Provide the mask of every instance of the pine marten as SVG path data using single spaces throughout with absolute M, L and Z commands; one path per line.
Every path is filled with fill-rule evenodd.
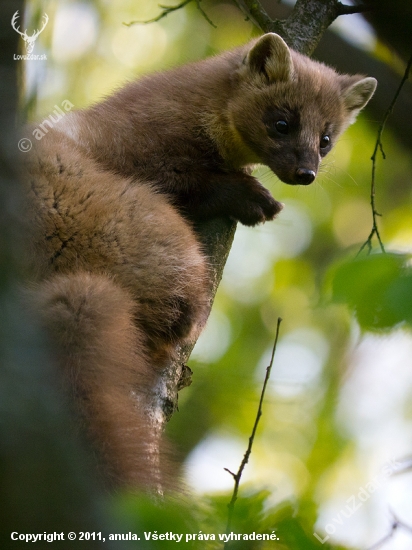
M 117 486 L 152 488 L 162 483 L 161 470 L 151 450 L 156 440 L 147 418 L 146 402 L 158 375 L 172 357 L 174 348 L 201 330 L 208 312 L 207 262 L 193 228 L 193 222 L 226 215 L 250 227 L 274 218 L 282 207 L 250 172 L 254 163 L 266 164 L 284 183 L 308 185 L 315 179 L 321 160 L 375 92 L 376 79 L 344 75 L 289 49 L 280 36 L 268 33 L 242 47 L 193 64 L 141 78 L 92 107 L 68 114 L 23 156 L 28 201 L 25 216 L 29 231 L 33 302 L 55 346 L 65 383 L 75 402 L 85 430 L 101 458 L 106 477 Z

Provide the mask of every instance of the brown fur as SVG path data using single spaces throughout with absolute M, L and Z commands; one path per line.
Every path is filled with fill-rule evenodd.
M 126 179 L 101 170 L 94 162 L 83 155 L 64 135 L 51 131 L 33 149 L 25 164 L 28 201 L 25 217 L 30 237 L 29 253 L 34 282 L 33 303 L 55 345 L 60 364 L 88 436 L 101 455 L 101 461 L 110 485 L 164 487 L 167 483 L 161 467 L 152 461 L 158 442 L 154 422 L 147 415 L 146 409 L 160 370 L 170 360 L 175 345 L 199 330 L 204 322 L 207 303 L 206 288 L 206 263 L 191 228 L 163 197 L 146 185 L 134 186 Z
M 77 405 L 76 411 L 88 438 L 100 451 L 98 462 L 108 486 L 146 484 L 151 488 L 162 485 L 161 470 L 154 467 L 150 459 L 155 453 L 157 439 L 155 430 L 148 431 L 149 420 L 146 416 L 145 408 L 150 390 L 155 382 L 155 373 L 150 368 L 151 362 L 145 351 L 145 334 L 137 328 L 134 317 L 136 306 L 131 296 L 107 277 L 80 271 L 70 275 L 57 275 L 40 286 L 32 304 L 43 319 L 49 335 L 57 345 L 57 357 L 63 372 L 64 386 L 70 389 L 71 395 Z
M 65 131 L 77 141 L 85 151 L 108 169 L 125 176 L 153 182 L 161 191 L 169 194 L 186 215 L 199 219 L 222 215 L 229 215 L 247 225 L 253 225 L 273 218 L 282 208 L 256 179 L 249 175 L 249 166 L 254 163 L 266 164 L 286 183 L 305 183 L 295 176 L 299 168 L 311 170 L 316 174 L 320 160 L 331 148 L 321 152 L 319 142 L 324 133 L 330 135 L 332 144 L 370 98 L 376 86 L 375 79 L 358 76 L 338 75 L 334 70 L 288 49 L 281 37 L 269 34 L 249 44 L 224 54 L 166 72 L 155 74 L 131 83 L 104 101 L 84 111 L 71 113 L 64 121 Z M 288 136 L 272 136 L 268 134 L 272 122 L 282 117 L 290 121 L 291 131 Z
M 35 288 L 32 299 L 51 337 L 66 380 L 90 439 L 99 451 L 107 476 L 119 485 L 158 487 L 165 483 L 154 450 L 159 435 L 146 410 L 159 371 L 172 359 L 174 346 L 201 330 L 207 310 L 207 264 L 187 217 L 194 220 L 228 215 L 250 226 L 273 218 L 282 207 L 250 173 L 251 163 L 264 162 L 286 183 L 310 183 L 317 171 L 320 159 L 331 147 L 321 149 L 320 142 L 326 133 L 333 142 L 373 94 L 375 79 L 341 76 L 331 69 L 289 50 L 281 38 L 271 33 L 247 45 L 214 58 L 141 79 L 129 85 L 102 102 L 86 110 L 70 113 L 42 138 L 24 159 L 28 201 L 25 216 L 28 227 L 31 264 Z M 289 124 L 287 134 L 276 131 L 279 119 Z

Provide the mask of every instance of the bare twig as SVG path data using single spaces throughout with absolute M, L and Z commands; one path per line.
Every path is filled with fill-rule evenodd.
M 180 4 L 173 6 L 166 6 L 159 4 L 159 8 L 162 10 L 160 14 L 154 18 L 144 21 L 135 20 L 128 23 L 122 23 L 126 26 L 131 26 L 135 24 L 146 24 L 160 21 L 162 19 L 168 15 L 168 14 L 178 10 L 182 8 L 193 0 L 183 0 Z
M 343 4 L 340 2 L 338 2 L 338 15 L 349 15 L 359 13 L 363 13 L 367 11 L 371 11 L 371 7 L 366 5 L 355 5 L 357 6 Z
M 260 4 L 260 3 L 254 0 L 235 0 L 235 2 L 239 8 L 253 24 L 259 28 L 264 32 L 269 32 L 273 31 L 273 26 L 275 23 Z
M 203 9 L 200 4 L 201 0 L 195 0 L 197 5 L 197 7 L 200 12 L 206 20 L 212 27 L 217 28 L 217 27 L 211 20 Z
M 390 540 L 397 531 L 400 528 L 405 530 L 412 534 L 412 527 L 406 524 L 400 520 L 392 513 L 393 519 L 390 532 L 386 535 L 379 541 L 372 546 L 366 550 L 377 550 L 383 546 L 388 540 Z
M 275 339 L 272 351 L 272 353 L 269 365 L 266 369 L 266 373 L 262 389 L 255 421 L 246 451 L 236 474 L 231 471 L 227 468 L 223 468 L 234 478 L 234 487 L 232 496 L 228 506 L 228 520 L 226 529 L 226 533 L 230 533 L 234 509 L 235 504 L 238 496 L 239 487 L 242 474 L 245 467 L 248 462 L 251 452 L 260 418 L 262 415 L 262 407 L 266 389 L 270 376 L 276 350 L 279 334 L 280 326 L 282 319 L 278 317 Z M 225 542 L 224 548 L 228 547 L 229 542 Z
M 135 24 L 146 24 L 160 21 L 169 14 L 182 8 L 194 0 L 183 0 L 181 3 L 174 6 L 167 6 L 159 4 L 159 8 L 162 10 L 160 14 L 154 18 L 145 21 L 141 21 L 135 20 L 128 23 L 122 23 L 126 26 L 131 26 Z M 211 20 L 203 9 L 200 4 L 201 0 L 195 0 L 197 7 L 200 12 L 210 25 L 216 28 L 216 26 Z
M 402 475 L 411 471 L 412 471 L 412 457 L 407 457 L 403 459 L 402 458 L 402 463 L 401 463 L 399 468 L 395 471 L 393 475 Z
M 371 188 L 370 201 L 372 212 L 372 229 L 367 239 L 358 252 L 359 255 L 365 247 L 368 247 L 368 255 L 372 249 L 372 240 L 374 235 L 376 235 L 382 252 L 385 253 L 385 249 L 381 239 L 377 223 L 377 217 L 382 215 L 377 212 L 375 204 L 375 183 L 376 161 L 379 150 L 381 153 L 384 160 L 386 158 L 383 147 L 382 140 L 382 135 L 387 121 L 394 108 L 395 104 L 406 81 L 408 80 L 410 71 L 412 66 L 412 55 L 407 64 L 403 77 L 397 90 L 387 110 L 379 127 L 376 141 L 373 153 L 371 158 L 372 162 L 372 169 Z
M 391 528 L 391 530 L 386 536 L 371 547 L 370 547 L 366 550 L 377 550 L 382 547 L 382 545 L 386 543 L 389 539 L 391 539 L 394 534 L 399 526 L 398 522 L 397 521 L 393 521 Z

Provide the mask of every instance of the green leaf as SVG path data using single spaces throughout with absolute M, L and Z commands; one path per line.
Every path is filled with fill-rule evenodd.
M 407 256 L 399 254 L 378 254 L 354 259 L 343 263 L 335 267 L 332 284 L 332 297 L 334 301 L 346 303 L 355 314 L 362 328 L 366 330 L 376 330 L 389 329 L 401 323 L 412 323 L 412 271 L 407 265 Z

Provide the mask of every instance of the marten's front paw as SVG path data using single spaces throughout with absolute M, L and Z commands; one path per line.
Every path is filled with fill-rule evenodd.
M 259 188 L 254 188 L 245 199 L 241 209 L 236 217 L 243 225 L 252 226 L 266 221 L 273 220 L 278 213 L 282 210 L 283 204 L 275 200 L 267 189 L 260 185 Z

